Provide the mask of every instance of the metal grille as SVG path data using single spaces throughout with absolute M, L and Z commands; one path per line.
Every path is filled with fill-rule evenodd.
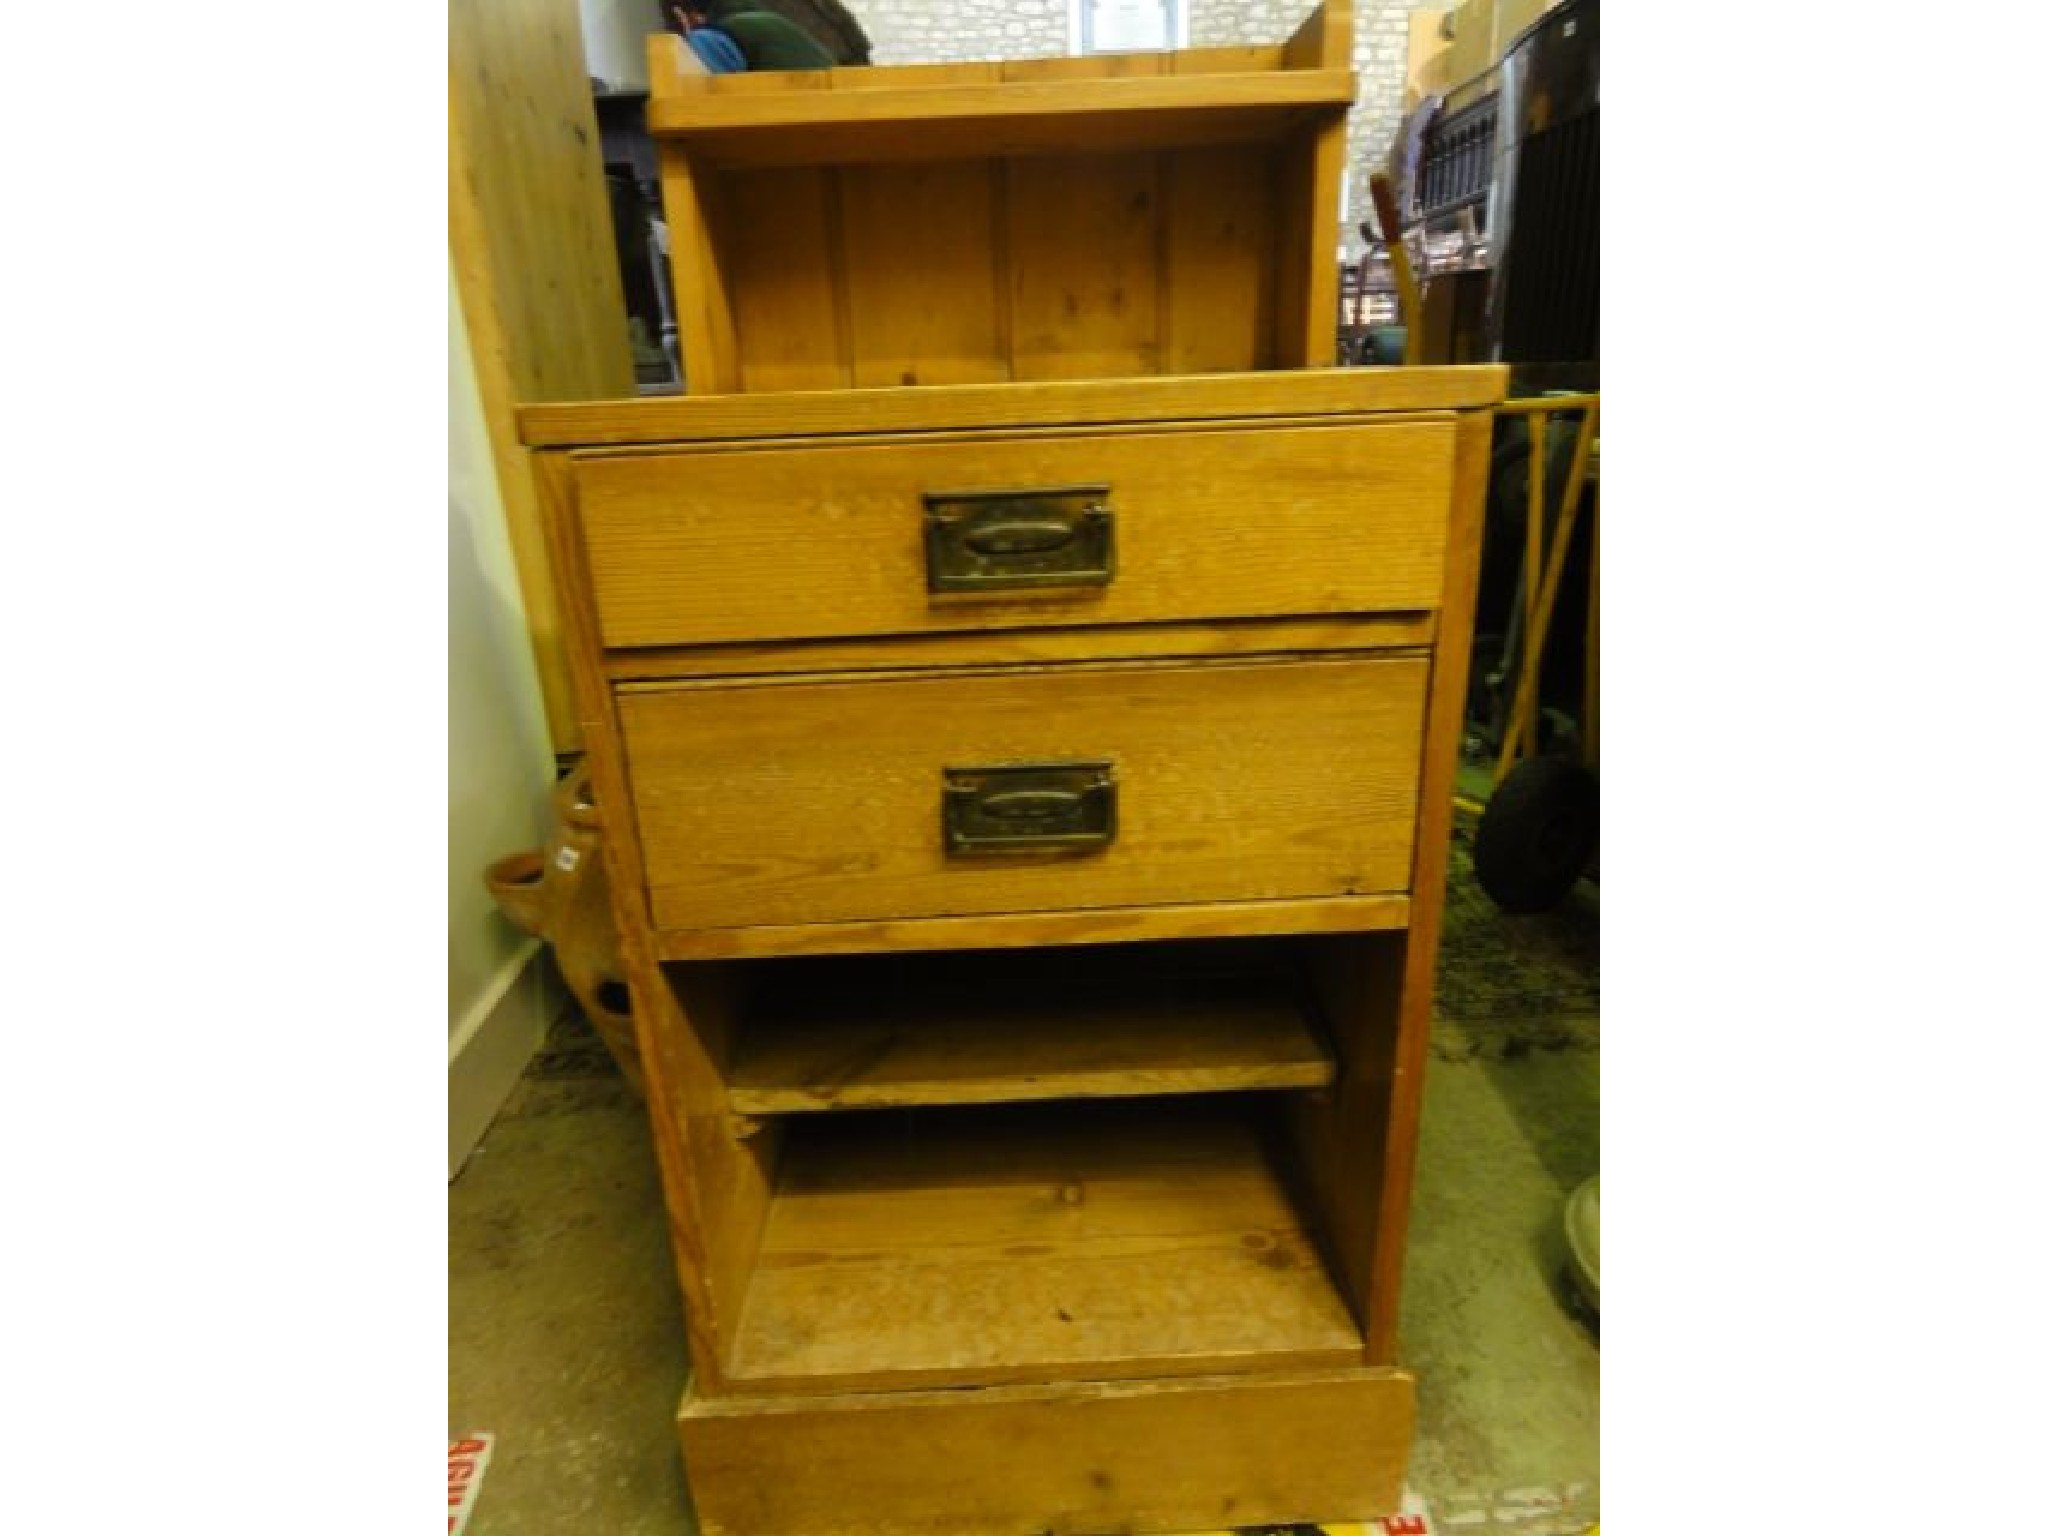
M 1506 261 L 1501 359 L 1510 362 L 1584 361 L 1598 358 L 1599 264 L 1599 128 L 1597 108 L 1527 139 L 1522 145 Z
M 1499 95 L 1491 95 L 1449 114 L 1431 128 L 1419 173 L 1415 212 L 1419 218 L 1434 218 L 1467 206 L 1483 205 L 1493 182 Z

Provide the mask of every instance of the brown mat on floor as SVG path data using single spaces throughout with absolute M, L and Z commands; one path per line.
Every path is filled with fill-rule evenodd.
M 1599 916 L 1597 886 L 1583 879 L 1560 907 L 1549 913 L 1515 916 L 1502 912 L 1482 890 L 1472 872 L 1471 849 L 1476 818 L 1460 812 L 1455 822 L 1431 1043 L 1432 1055 L 1442 1060 L 1511 1059 L 1534 1050 L 1598 1050 L 1598 958 Z

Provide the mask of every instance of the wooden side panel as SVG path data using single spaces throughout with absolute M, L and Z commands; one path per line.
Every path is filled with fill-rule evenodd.
M 1354 24 L 1353 0 L 1319 0 L 1282 49 L 1283 67 L 1290 69 L 1351 69 L 1353 60 Z
M 677 1426 L 704 1536 L 1089 1536 L 1104 1532 L 1178 1532 L 1366 1520 L 1397 1510 L 1414 1422 L 1413 1379 L 1401 1371 L 1358 1369 L 1130 1384 L 1086 1384 L 780 1400 L 689 1398 Z
M 807 680 L 773 685 L 688 687 L 629 694 L 619 704 L 657 925 L 686 929 L 1402 891 L 1408 876 L 1425 671 L 1422 660 L 1134 664 L 866 681 Z M 947 767 L 1110 760 L 1117 780 L 1115 840 L 1084 855 L 949 855 L 940 814 Z
M 1024 158 L 1010 162 L 1008 176 L 1013 372 L 1018 380 L 1109 378 L 1160 373 L 1159 298 L 1159 158 L 1151 154 L 1114 154 L 1069 158 Z
M 648 34 L 645 40 L 650 95 L 669 96 L 708 90 L 716 78 L 680 35 L 667 31 Z
M 663 203 L 669 230 L 670 265 L 685 386 L 693 394 L 727 395 L 738 389 L 740 379 L 738 345 L 733 323 L 732 301 L 713 228 L 721 220 L 718 179 L 696 162 L 690 152 L 679 145 L 665 144 L 659 147 Z
M 1347 155 L 1347 122 L 1340 119 L 1301 130 L 1280 151 L 1276 178 L 1281 189 L 1281 223 L 1278 242 L 1276 355 L 1282 368 L 1322 368 L 1335 363 L 1338 320 L 1339 244 L 1338 208 Z
M 1167 153 L 1162 159 L 1165 235 L 1162 252 L 1165 275 L 1165 371 L 1178 374 L 1241 371 L 1270 366 L 1273 355 L 1274 294 L 1271 280 L 1276 236 L 1269 152 L 1254 146 L 1224 146 Z
M 1410 919 L 1406 933 L 1321 939 L 1313 949 L 1312 978 L 1342 1066 L 1331 1093 L 1299 1102 L 1296 1124 L 1306 1177 L 1315 1196 L 1334 1269 L 1363 1318 L 1369 1360 L 1388 1364 L 1396 1357 L 1399 1297 L 1447 866 L 1451 808 L 1471 643 L 1472 615 L 1492 425 L 1491 413 L 1475 413 L 1461 422 L 1440 635 L 1432 669 L 1419 794 Z
M 844 316 L 844 270 L 839 248 L 836 183 L 826 167 L 793 167 L 723 175 L 717 237 L 740 355 L 740 385 L 746 391 L 838 389 L 852 383 Z
M 579 741 L 545 533 L 515 412 L 524 403 L 620 398 L 636 389 L 595 118 L 585 71 L 577 6 L 569 0 L 456 0 L 449 6 L 450 250 L 550 727 L 557 751 L 574 751 Z
M 656 956 L 645 903 L 642 852 L 636 835 L 627 767 L 619 750 L 613 698 L 602 671 L 577 519 L 574 478 L 562 453 L 536 454 L 536 484 L 545 501 L 567 624 L 567 655 L 604 833 L 602 844 L 648 1100 L 695 1371 L 707 1390 L 716 1390 L 760 1242 L 779 1143 L 778 1131 L 742 1140 L 727 1110 L 723 1074 L 731 1055 L 731 1026 L 742 973 L 732 966 L 697 966 L 671 984 Z
M 1006 301 L 997 247 L 999 163 L 969 160 L 846 167 L 840 173 L 854 384 L 859 387 L 977 383 L 1008 380 Z
M 1470 663 L 1480 550 L 1489 475 L 1493 420 L 1491 413 L 1473 413 L 1460 422 L 1456 481 L 1452 492 L 1440 633 L 1432 667 L 1412 881 L 1413 903 L 1403 959 L 1399 1038 L 1394 1050 L 1386 1134 L 1384 1190 L 1373 1254 L 1368 1326 L 1373 1360 L 1391 1364 L 1398 1350 L 1396 1331 L 1446 880 L 1455 784 Z
M 709 1327 L 694 1327 L 694 1336 L 710 1335 L 715 1361 L 701 1348 L 693 1359 L 700 1379 L 710 1387 L 720 1383 L 736 1343 L 761 1250 L 784 1140 L 780 1124 L 756 1125 L 736 1119 L 730 1111 L 723 1079 L 733 1055 L 746 977 L 736 966 L 699 965 L 640 972 L 646 983 L 632 988 L 636 1010 L 649 1013 L 649 1028 L 643 1032 L 643 1052 L 650 1043 L 661 1054 L 683 1162 L 682 1175 L 693 1185 L 703 1251 L 691 1261 L 700 1266 Z

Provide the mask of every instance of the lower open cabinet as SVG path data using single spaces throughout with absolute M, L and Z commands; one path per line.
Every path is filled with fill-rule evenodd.
M 961 1536 L 1203 1531 L 1253 1524 L 1361 1519 L 1397 1508 L 1412 1426 L 1412 1380 L 1392 1366 L 1374 1293 L 1396 1022 L 1384 981 L 1399 972 L 1405 935 L 1382 933 L 1292 940 L 1235 940 L 671 965 L 665 972 L 725 1096 L 724 1121 L 752 1179 L 746 1263 L 725 1262 L 714 1380 L 695 1384 L 679 1420 L 700 1525 L 710 1536 Z

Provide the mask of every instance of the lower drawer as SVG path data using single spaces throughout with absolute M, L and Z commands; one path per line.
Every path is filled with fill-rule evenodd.
M 706 1536 L 1075 1536 L 1085 1533 L 1179 1532 L 1367 1520 L 1398 1509 L 1413 1431 L 1413 1380 L 1399 1370 L 1357 1368 L 1134 1383 L 1079 1383 L 939 1392 L 852 1394 L 780 1399 L 690 1397 L 678 1420 L 694 1506 Z
M 1405 891 L 1410 874 L 1428 661 L 1420 656 L 988 669 L 878 678 L 648 686 L 621 690 L 619 713 L 654 922 L 661 929 L 701 929 Z

